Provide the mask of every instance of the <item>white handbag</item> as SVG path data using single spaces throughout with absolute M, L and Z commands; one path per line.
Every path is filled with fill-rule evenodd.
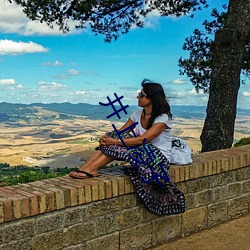
M 187 143 L 182 139 L 178 137 L 173 136 L 172 139 L 172 146 L 171 153 L 170 164 L 181 165 L 191 164 L 193 161 L 191 157 L 191 149 Z

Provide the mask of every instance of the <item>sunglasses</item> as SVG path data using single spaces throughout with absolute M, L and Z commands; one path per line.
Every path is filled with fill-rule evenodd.
M 138 95 L 140 98 L 145 97 L 147 96 L 143 93 L 141 91 L 140 93 L 139 91 Z

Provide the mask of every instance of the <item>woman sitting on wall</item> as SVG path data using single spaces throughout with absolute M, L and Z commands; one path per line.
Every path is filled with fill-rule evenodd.
M 185 212 L 185 203 L 184 194 L 176 188 L 169 178 L 170 157 L 172 144 L 171 123 L 172 115 L 163 89 L 161 85 L 147 80 L 143 80 L 141 92 L 137 95 L 138 104 L 142 109 L 136 110 L 122 127 L 116 131 L 109 132 L 99 140 L 99 146 L 93 156 L 83 165 L 76 171 L 70 173 L 69 176 L 81 179 L 99 176 L 98 169 L 114 160 L 122 160 L 128 162 L 131 166 L 126 169 L 136 189 L 138 194 L 143 201 L 148 210 L 158 215 L 169 215 Z M 133 132 L 134 136 L 127 132 Z

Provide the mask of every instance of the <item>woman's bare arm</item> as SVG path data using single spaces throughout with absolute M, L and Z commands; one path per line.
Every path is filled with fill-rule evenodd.
M 154 139 L 162 133 L 164 129 L 168 128 L 166 124 L 162 122 L 161 122 L 154 124 L 146 133 L 141 136 L 128 138 L 123 139 L 123 141 L 125 144 L 125 145 L 129 147 L 133 146 L 142 145 L 145 138 L 146 140 L 145 144 L 146 143 L 147 143 Z M 118 145 L 123 146 L 119 140 L 118 139 L 114 139 L 110 137 L 106 137 L 104 141 L 101 143 L 105 143 L 101 145 L 103 145 L 107 146 L 114 145 Z
M 133 125 L 135 123 L 130 119 L 132 118 L 128 118 L 128 119 L 124 125 L 120 128 L 119 127 L 118 131 L 121 131 Z M 125 131 L 128 132 L 129 132 L 133 129 L 129 129 L 127 130 Z

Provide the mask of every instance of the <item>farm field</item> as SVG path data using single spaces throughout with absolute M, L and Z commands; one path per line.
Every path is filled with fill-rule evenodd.
M 98 144 L 98 138 L 103 135 L 108 131 L 112 130 L 112 122 L 108 120 L 91 120 L 76 115 L 74 119 L 55 119 L 54 121 L 44 122 L 41 126 L 38 121 L 34 121 L 30 124 L 21 123 L 13 125 L 9 123 L 0 122 L 0 162 L 9 164 L 12 166 L 16 165 L 39 166 L 62 167 L 74 167 L 78 166 L 88 159 Z M 186 140 L 195 154 L 201 150 L 201 144 L 199 138 L 203 125 L 204 119 L 191 119 L 178 117 L 173 120 L 173 134 Z M 250 136 L 250 117 L 243 116 L 237 118 L 235 130 L 235 141 Z M 121 122 L 113 122 L 118 129 L 123 123 Z

